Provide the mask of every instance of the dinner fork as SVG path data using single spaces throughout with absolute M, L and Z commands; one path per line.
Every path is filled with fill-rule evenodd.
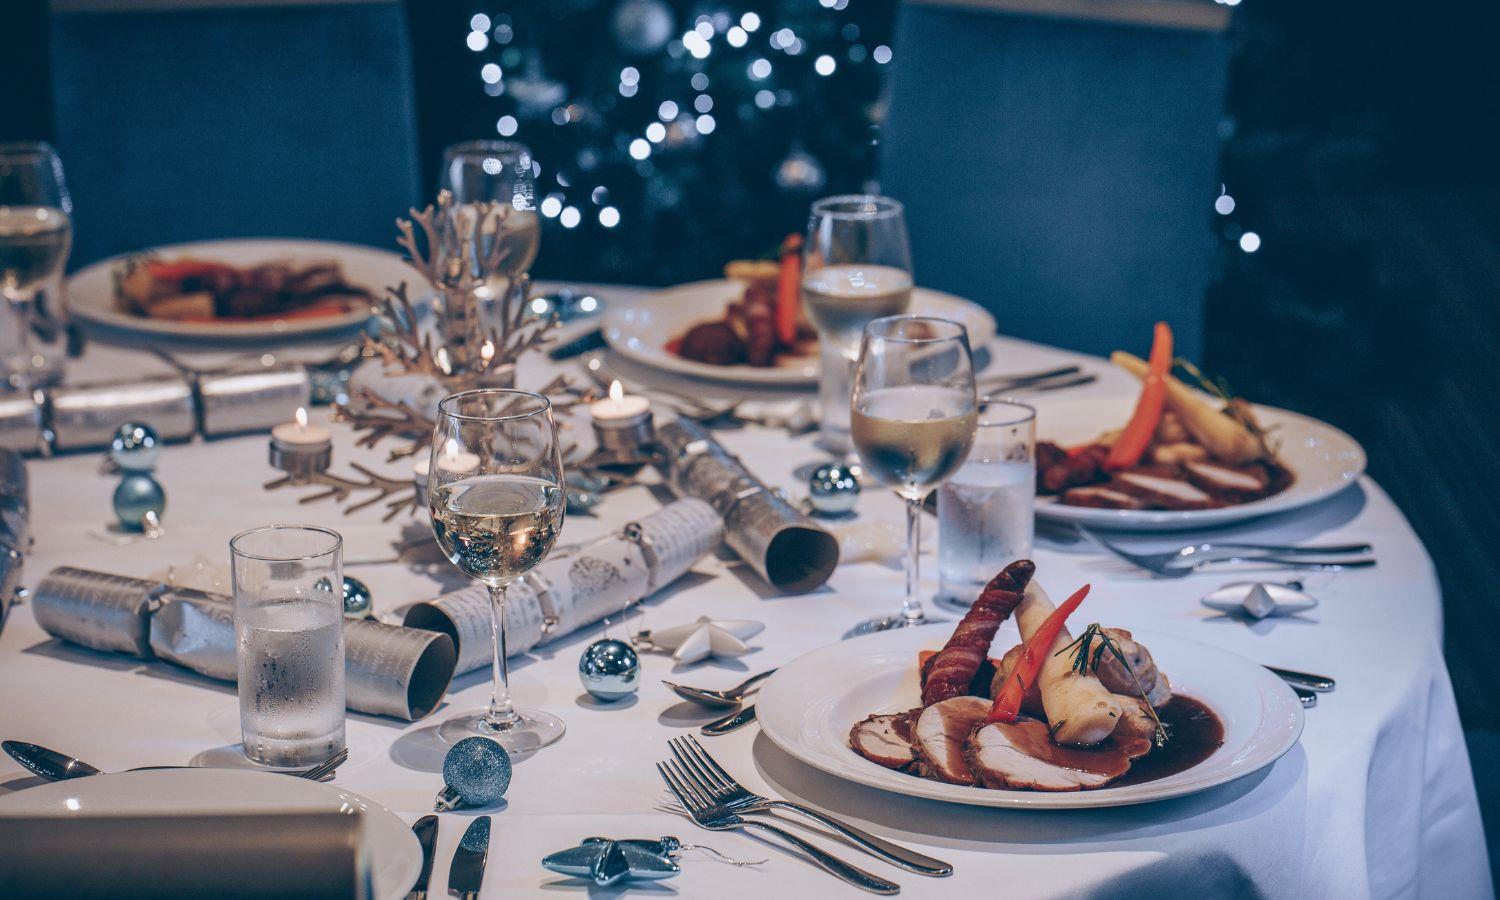
M 1131 552 L 1079 524 L 1078 530 L 1112 554 L 1138 567 L 1163 577 L 1174 578 L 1184 577 L 1208 565 L 1253 562 L 1266 563 L 1289 569 L 1331 571 L 1372 567 L 1377 563 L 1375 559 L 1337 560 L 1313 560 L 1294 557 L 1323 553 L 1335 555 L 1369 553 L 1373 548 L 1368 544 L 1297 546 L 1224 542 L 1203 542 L 1160 553 L 1143 553 Z
M 899 894 L 900 886 L 842 861 L 813 844 L 780 827 L 756 820 L 744 819 L 724 805 L 715 801 L 695 785 L 694 781 L 673 761 L 657 763 L 657 769 L 669 791 L 697 825 L 709 830 L 719 831 L 757 829 L 775 834 L 809 857 L 817 865 L 844 881 L 869 892 L 886 895 Z
M 814 809 L 789 801 L 761 796 L 750 791 L 728 774 L 692 736 L 673 738 L 669 744 L 673 754 L 694 780 L 695 784 L 713 799 L 737 813 L 767 812 L 776 808 L 791 810 L 830 828 L 871 854 L 913 872 L 931 876 L 947 876 L 953 872 L 952 865 L 891 843 L 840 822 Z

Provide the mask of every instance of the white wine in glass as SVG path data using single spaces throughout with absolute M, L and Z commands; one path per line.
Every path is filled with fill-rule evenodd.
M 61 376 L 61 365 L 31 338 L 32 311 L 37 293 L 62 275 L 71 246 L 71 202 L 58 156 L 48 144 L 36 142 L 0 142 L 0 303 L 5 304 L 0 323 L 0 359 L 3 363 L 3 377 L 11 388 L 25 390 L 55 381 Z
M 974 442 L 977 423 L 977 402 L 970 349 L 964 326 L 948 320 L 918 316 L 894 316 L 875 320 L 866 325 L 851 398 L 851 436 L 866 471 L 905 500 L 907 521 L 906 582 L 901 613 L 860 622 L 851 633 L 860 634 L 928 623 L 918 596 L 921 505 L 927 494 L 954 474 L 964 462 Z
M 439 734 L 450 743 L 475 735 L 492 738 L 514 753 L 529 753 L 562 737 L 566 725 L 556 716 L 536 709 L 516 708 L 511 699 L 506 644 L 506 586 L 541 563 L 552 550 L 563 525 L 565 513 L 564 477 L 560 447 L 550 403 L 544 396 L 518 390 L 486 389 L 453 394 L 441 401 L 433 438 L 428 481 L 428 504 L 436 541 L 452 564 L 487 586 L 491 598 L 494 681 L 489 707 L 464 713 L 441 724 Z
M 842 195 L 822 199 L 813 204 L 804 249 L 801 295 L 805 309 L 818 332 L 820 347 L 820 446 L 840 458 L 851 452 L 849 411 L 850 381 L 865 325 L 875 319 L 907 312 L 912 291 L 911 258 L 903 208 L 897 200 L 874 195 Z

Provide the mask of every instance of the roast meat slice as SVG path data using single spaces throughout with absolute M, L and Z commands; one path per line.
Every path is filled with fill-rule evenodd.
M 1189 482 L 1169 475 L 1137 470 L 1120 472 L 1109 484 L 1111 488 L 1136 496 L 1152 506 L 1169 510 L 1191 510 L 1211 508 L 1221 505 L 1214 497 Z
M 1246 502 L 1266 495 L 1269 487 L 1269 481 L 1262 467 L 1255 465 L 1240 467 L 1231 467 L 1206 461 L 1185 463 L 1183 467 L 1190 481 L 1205 491 L 1231 502 Z
M 1062 502 L 1067 505 L 1085 507 L 1111 509 L 1137 510 L 1145 508 L 1145 502 L 1140 498 L 1116 489 L 1100 485 L 1071 488 L 1062 495 Z
M 965 748 L 974 729 L 982 724 L 992 705 L 987 699 L 970 696 L 958 696 L 936 703 L 923 710 L 916 723 L 914 736 L 922 774 L 953 784 L 972 785 L 976 781 L 965 757 Z
M 916 758 L 910 740 L 905 736 L 909 731 L 908 713 L 873 715 L 854 725 L 850 734 L 850 747 L 865 758 L 887 768 L 902 770 L 910 767 Z
M 1060 792 L 1099 788 L 1126 773 L 1131 765 L 1126 752 L 1111 742 L 1089 748 L 1067 747 L 1053 742 L 1046 723 L 1036 719 L 1022 719 L 1012 723 L 994 723 L 984 726 L 973 733 L 966 749 L 966 756 L 971 772 L 983 786 L 998 789 L 1018 789 Z

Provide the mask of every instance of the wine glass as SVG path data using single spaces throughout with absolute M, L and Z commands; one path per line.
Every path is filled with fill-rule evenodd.
M 820 385 L 820 446 L 839 457 L 850 454 L 850 378 L 860 347 L 862 329 L 873 319 L 907 312 L 912 289 L 911 258 L 903 207 L 897 200 L 875 195 L 847 195 L 824 198 L 813 204 L 805 245 L 801 289 L 803 304 L 819 335 L 821 364 Z
M 452 563 L 488 587 L 492 612 L 494 686 L 490 706 L 449 719 L 440 726 L 439 734 L 450 743 L 475 735 L 492 738 L 513 752 L 529 752 L 560 739 L 566 727 L 558 717 L 533 709 L 516 709 L 511 701 L 506 654 L 506 588 L 511 581 L 538 565 L 550 553 L 565 519 L 564 476 L 559 442 L 550 403 L 544 396 L 519 390 L 481 388 L 452 395 L 441 401 L 433 436 L 428 482 L 429 508 L 437 543 Z
M 540 224 L 535 210 L 532 153 L 524 144 L 505 141 L 478 140 L 449 145 L 444 152 L 438 188 L 448 190 L 453 196 L 458 214 L 471 214 L 476 204 L 490 202 L 509 204 L 510 208 L 498 225 L 498 237 L 491 231 L 480 236 L 483 241 L 498 240 L 505 255 L 497 274 L 511 280 L 528 272 L 537 257 L 540 241 Z M 480 249 L 482 255 L 489 250 L 486 246 Z
M 39 142 L 0 142 L 0 294 L 12 323 L 0 329 L 6 336 L 3 352 L 6 382 L 13 388 L 24 390 L 53 380 L 58 373 L 55 359 L 51 361 L 31 337 L 32 308 L 39 289 L 61 276 L 71 247 L 71 199 L 66 188 L 61 161 L 49 145 Z
M 928 621 L 918 598 L 921 505 L 927 494 L 950 477 L 965 462 L 976 436 L 977 406 L 972 360 L 965 327 L 942 318 L 909 315 L 878 318 L 866 326 L 854 379 L 851 406 L 852 437 L 866 472 L 894 489 L 906 502 L 907 523 L 906 584 L 901 614 L 861 622 L 851 633 L 860 634 L 922 624 Z

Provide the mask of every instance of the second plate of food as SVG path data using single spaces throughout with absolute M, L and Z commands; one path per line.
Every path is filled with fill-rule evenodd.
M 80 320 L 119 331 L 218 341 L 259 340 L 330 333 L 353 328 L 367 321 L 386 287 L 421 278 L 397 253 L 349 244 L 299 239 L 232 239 L 169 245 L 99 261 L 75 273 L 68 281 L 69 311 Z
M 837 778 L 907 796 L 979 806 L 1032 809 L 1065 809 L 1132 805 L 1195 793 L 1242 778 L 1274 763 L 1299 740 L 1304 714 L 1296 696 L 1279 678 L 1257 664 L 1220 648 L 1164 634 L 1137 631 L 1134 640 L 1148 647 L 1158 670 L 1169 674 L 1172 692 L 1207 708 L 1222 727 L 1221 743 L 1185 768 L 1155 777 L 1087 790 L 1050 791 L 997 789 L 950 783 L 887 768 L 853 751 L 850 743 L 853 726 L 881 713 L 903 713 L 920 705 L 919 653 L 942 648 L 950 629 L 925 627 L 884 632 L 843 641 L 811 652 L 781 667 L 763 686 L 757 700 L 758 719 L 767 737 L 788 754 Z M 1148 765 L 1160 749 L 1142 758 Z
M 716 364 L 686 358 L 678 353 L 677 344 L 692 326 L 723 318 L 726 308 L 744 298 L 747 282 L 725 279 L 716 279 L 671 287 L 637 300 L 612 301 L 603 319 L 603 333 L 611 348 L 630 359 L 641 364 L 687 376 L 732 383 L 789 386 L 815 385 L 818 379 L 818 351 L 815 339 L 804 343 L 794 352 L 778 355 L 766 365 Z M 996 322 L 989 312 L 977 304 L 953 295 L 919 287 L 913 289 L 909 312 L 956 320 L 967 327 L 971 347 L 979 349 L 996 335 Z
M 1220 526 L 1299 508 L 1332 497 L 1356 481 L 1366 471 L 1366 453 L 1360 444 L 1342 430 L 1312 417 L 1273 407 L 1251 404 L 1248 408 L 1265 436 L 1268 458 L 1244 466 L 1217 459 L 1189 434 L 1168 448 L 1154 438 L 1150 453 L 1167 450 L 1200 452 L 1200 456 L 1177 464 L 1147 459 L 1128 472 L 1097 472 L 1075 480 L 1084 487 L 1037 496 L 1036 513 L 1043 518 L 1108 529 L 1132 531 L 1162 531 Z M 1048 478 L 1046 452 L 1062 459 L 1063 448 L 1074 448 L 1075 457 L 1104 434 L 1122 427 L 1131 416 L 1136 399 L 1114 395 L 1048 398 L 1037 405 L 1038 463 L 1042 482 Z M 1088 466 L 1086 459 L 1061 464 Z

